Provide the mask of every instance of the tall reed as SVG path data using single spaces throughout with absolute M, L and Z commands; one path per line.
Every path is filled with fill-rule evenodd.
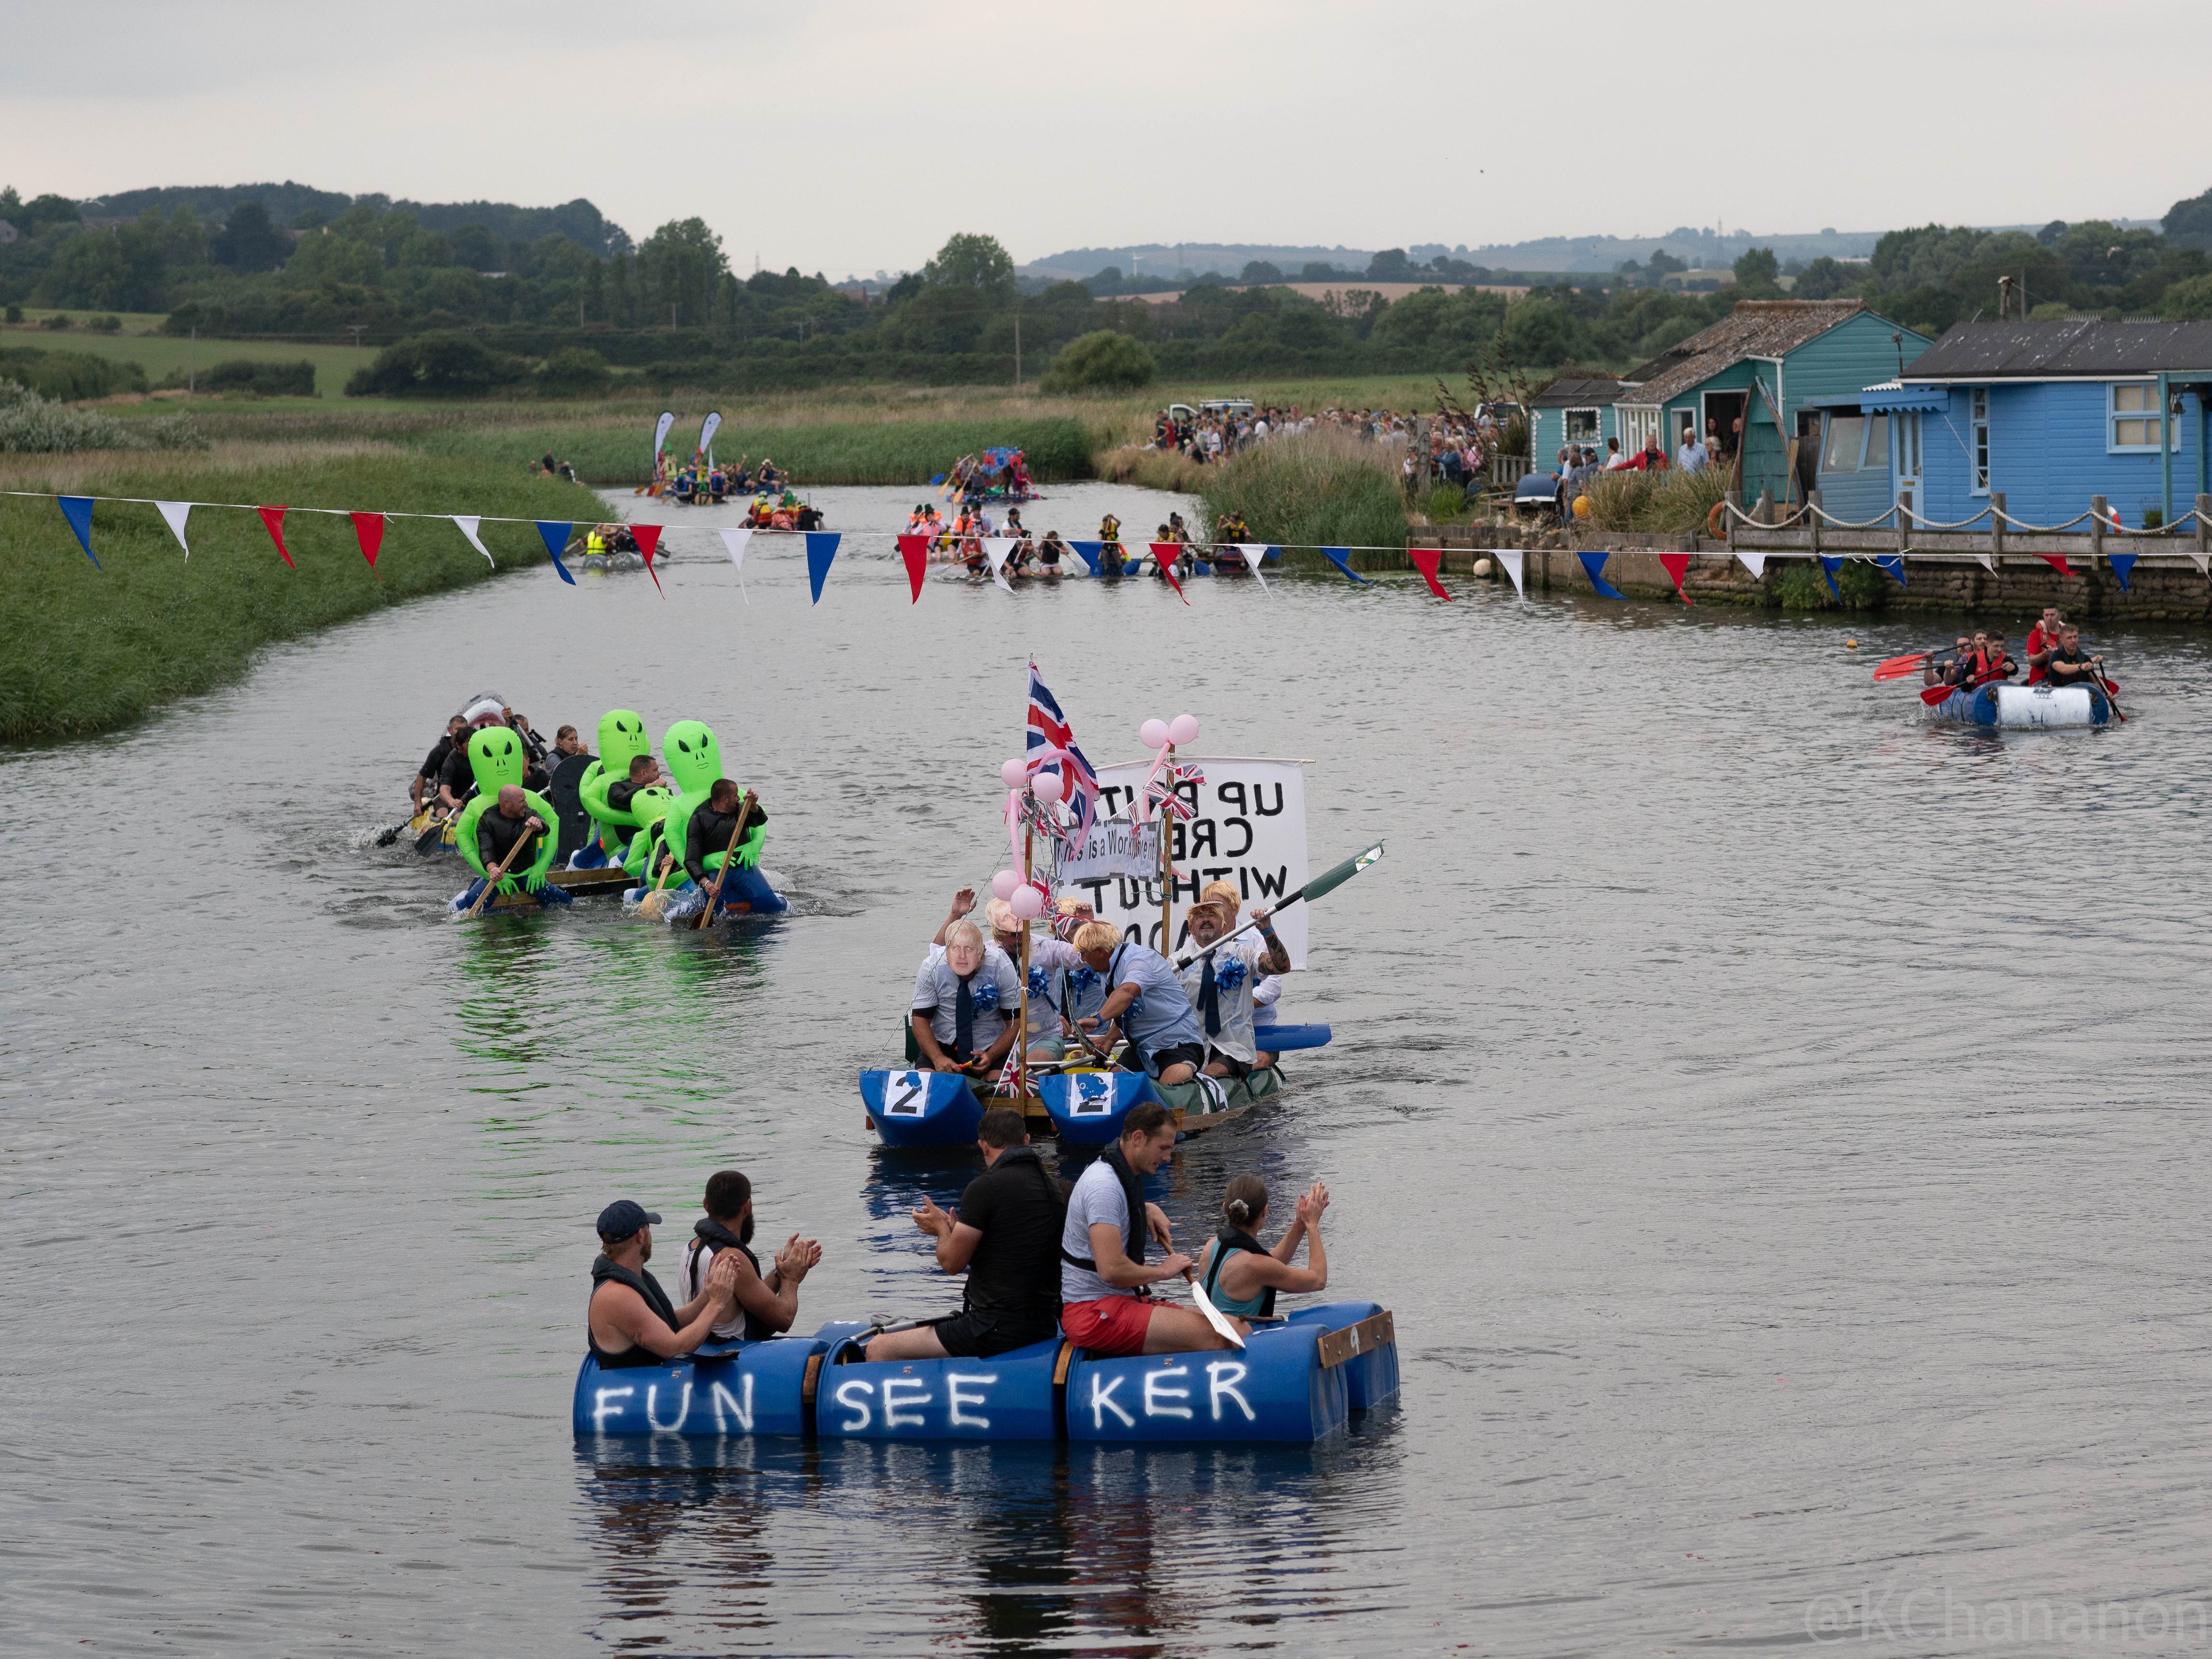
M 1224 512 L 1241 515 L 1256 539 L 1283 545 L 1403 547 L 1407 522 L 1395 452 L 1337 428 L 1326 428 L 1267 441 L 1243 451 L 1218 467 L 1209 466 L 1200 489 L 1209 530 Z

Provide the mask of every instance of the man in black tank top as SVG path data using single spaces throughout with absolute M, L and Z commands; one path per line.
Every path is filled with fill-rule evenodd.
M 704 1193 L 705 1216 L 695 1224 L 693 1238 L 687 1243 L 678 1279 L 679 1290 L 689 1295 L 702 1295 L 715 1271 L 727 1272 L 732 1276 L 733 1304 L 730 1312 L 718 1320 L 712 1331 L 716 1340 L 761 1340 L 788 1331 L 795 1322 L 799 1285 L 822 1255 L 817 1242 L 793 1234 L 764 1274 L 751 1248 L 755 1223 L 750 1181 L 742 1172 L 725 1169 L 710 1177 Z
M 652 1252 L 651 1225 L 661 1218 L 624 1199 L 607 1206 L 597 1221 L 602 1249 L 592 1269 L 592 1289 L 587 1307 L 587 1346 L 604 1370 L 653 1365 L 690 1352 L 707 1338 L 717 1319 L 726 1319 L 735 1302 L 736 1260 L 714 1264 L 700 1294 L 680 1309 L 673 1306 L 655 1277 L 645 1269 Z

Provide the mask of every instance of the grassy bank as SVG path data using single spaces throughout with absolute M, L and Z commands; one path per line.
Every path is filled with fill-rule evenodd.
M 374 360 L 374 352 L 348 345 L 307 344 L 283 342 L 198 340 L 158 333 L 100 333 L 82 326 L 82 313 L 76 313 L 80 325 L 60 332 L 22 325 L 0 331 L 0 345 L 87 354 L 140 363 L 150 381 L 157 383 L 173 371 L 181 374 L 194 367 L 202 375 L 216 362 L 237 360 L 276 362 L 313 362 L 316 366 L 316 390 L 322 398 L 337 398 L 349 375 Z
M 189 562 L 154 507 L 103 503 L 94 509 L 92 544 L 103 568 L 95 569 L 52 501 L 0 497 L 0 740 L 17 742 L 86 734 L 128 722 L 161 703 L 238 678 L 257 649 L 408 599 L 488 577 L 491 570 L 448 521 L 391 520 L 374 577 L 344 518 L 293 513 L 284 528 L 297 570 L 285 568 L 255 514 L 200 508 L 191 515 Z M 595 504 L 582 489 L 477 461 L 427 459 L 384 445 L 228 445 L 197 453 L 0 458 L 0 488 L 212 501 L 566 518 L 591 514 Z M 543 546 L 531 525 L 485 525 L 482 538 L 502 568 L 544 562 Z

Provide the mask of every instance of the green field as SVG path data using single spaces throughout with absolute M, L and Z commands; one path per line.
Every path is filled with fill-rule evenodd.
M 353 347 L 259 341 L 197 341 L 155 333 L 99 333 L 79 326 L 62 332 L 26 325 L 0 326 L 0 345 L 81 353 L 139 363 L 153 383 L 195 364 L 202 373 L 220 361 L 243 359 L 258 362 L 313 362 L 318 394 L 325 398 L 339 398 L 348 376 L 373 360 L 374 352 Z

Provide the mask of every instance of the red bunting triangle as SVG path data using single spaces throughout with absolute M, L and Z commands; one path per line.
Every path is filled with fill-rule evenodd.
M 929 537 L 924 534 L 898 535 L 896 544 L 909 579 L 913 603 L 918 603 L 925 578 Z
M 1156 567 L 1187 606 L 1188 602 L 1175 574 L 1174 566 L 1182 552 L 1182 544 L 1152 543 L 1149 544 Z
M 349 514 L 355 527 L 361 550 L 374 574 L 386 526 L 384 514 L 374 513 L 354 512 Z
M 1684 590 L 1683 582 L 1691 555 L 1685 553 L 1662 553 L 1658 556 L 1660 562 L 1670 575 L 1679 597 L 1686 606 L 1692 605 L 1692 601 Z
M 282 523 L 288 507 L 281 506 L 259 506 L 256 509 L 277 550 L 289 568 L 297 569 L 284 544 L 282 533 Z
M 659 525 L 634 525 L 630 528 L 649 573 L 654 581 L 657 592 L 665 593 L 661 588 L 653 564 L 659 538 L 664 527 Z
M 2039 554 L 2041 557 L 2063 577 L 2070 577 L 2074 574 L 2063 555 Z
M 1437 579 L 1441 556 L 1441 549 L 1408 548 L 1408 556 L 1432 593 L 1440 599 L 1450 600 L 1454 598 L 1442 587 Z

